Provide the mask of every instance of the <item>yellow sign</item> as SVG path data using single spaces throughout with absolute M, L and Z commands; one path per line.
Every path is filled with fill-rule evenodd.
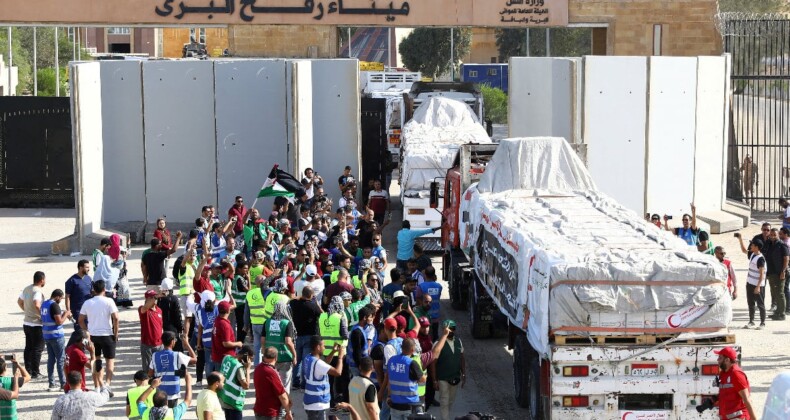
M 568 0 L 395 0 L 391 1 L 359 0 L 147 0 L 32 0 L 24 2 L 1 0 L 0 5 L 0 22 L 9 23 L 139 25 L 160 25 L 164 26 L 206 24 L 271 24 L 369 26 L 397 26 L 406 27 L 429 26 L 458 27 L 468 26 L 483 27 L 533 27 L 566 26 L 568 22 Z

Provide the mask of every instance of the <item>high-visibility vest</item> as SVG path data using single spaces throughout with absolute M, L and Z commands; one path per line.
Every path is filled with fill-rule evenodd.
M 387 345 L 389 345 L 393 346 L 396 355 L 400 355 L 402 352 L 402 347 L 403 339 L 400 337 L 395 337 L 387 342 Z
M 244 368 L 242 364 L 234 357 L 230 355 L 226 355 L 223 359 L 219 370 L 225 377 L 224 385 L 219 394 L 219 398 L 225 403 L 237 410 L 242 411 L 244 407 L 246 395 L 246 390 L 243 389 L 238 381 L 238 370 Z
M 389 379 L 390 389 L 390 397 L 393 403 L 398 404 L 415 404 L 419 403 L 418 387 L 418 383 L 409 378 L 410 365 L 414 361 L 408 356 L 400 354 L 390 358 L 387 364 L 387 371 Z
M 142 420 L 149 420 L 150 418 L 151 407 L 153 407 L 153 405 L 149 405 L 146 403 L 148 409 L 144 412 L 142 416 Z M 174 414 L 173 409 L 169 408 L 168 408 L 165 416 L 163 420 L 174 420 Z
M 127 392 L 127 398 L 129 401 L 130 409 L 130 413 L 129 418 L 132 419 L 140 418 L 141 415 L 138 410 L 138 406 L 137 401 L 139 398 L 149 387 L 148 385 L 143 385 L 130 388 Z M 145 402 L 148 407 L 153 407 L 153 398 L 154 392 L 151 392 Z
M 17 414 L 16 399 L 11 400 L 0 400 L 0 419 L 17 420 Z M 10 376 L 0 376 L 0 386 L 6 390 L 11 391 L 14 378 Z
M 278 350 L 277 363 L 288 362 L 292 362 L 294 356 L 286 345 L 285 340 L 286 342 L 287 328 L 290 322 L 286 319 L 278 320 L 267 320 L 266 329 L 266 347 L 273 346 Z
M 182 296 L 187 296 L 193 293 L 193 283 L 195 275 L 195 270 L 192 264 L 187 262 L 184 268 L 185 268 L 184 272 L 179 275 L 179 285 L 180 289 L 179 294 Z
M 154 353 L 152 357 L 154 362 L 154 375 L 161 378 L 161 382 L 159 389 L 165 392 L 169 397 L 180 395 L 180 379 L 177 374 L 178 367 L 176 365 L 179 360 L 179 356 L 176 352 L 166 349 Z
M 314 371 L 319 359 L 311 354 L 307 354 L 304 358 L 302 362 L 303 375 L 305 379 L 305 385 L 304 404 L 305 406 L 318 403 L 330 403 L 330 388 L 327 374 L 318 377 Z
M 264 318 L 269 319 L 274 312 L 276 303 L 279 301 L 283 301 L 287 303 L 289 299 L 287 295 L 282 294 L 274 292 L 269 293 L 265 300 L 264 310 L 263 313 Z
M 231 294 L 237 304 L 237 305 L 244 304 L 246 300 L 246 294 L 249 292 L 242 292 L 238 287 L 238 281 L 241 276 L 236 276 L 233 280 L 231 290 Z
M 418 396 L 421 397 L 425 396 L 426 390 L 426 382 L 418 382 Z M 420 356 L 416 354 L 413 354 L 411 358 L 413 362 L 417 363 L 421 370 L 425 373 L 422 366 Z
M 264 313 L 264 306 L 265 302 L 262 289 L 256 288 L 247 293 L 246 300 L 249 309 L 251 325 L 263 325 L 265 320 Z
M 46 340 L 62 338 L 64 337 L 64 330 L 62 324 L 58 325 L 50 312 L 50 307 L 55 301 L 51 299 L 43 303 L 40 310 L 43 329 L 43 338 Z
M 366 391 L 370 385 L 376 385 L 373 381 L 363 376 L 356 376 L 350 381 L 348 390 L 349 394 L 349 403 L 354 407 L 357 412 L 366 413 L 367 407 L 367 403 L 365 399 L 365 395 Z M 374 409 L 378 415 L 379 410 L 378 406 L 374 404 Z
M 319 332 L 324 342 L 324 348 L 323 355 L 328 356 L 332 351 L 335 344 L 347 345 L 347 343 L 342 339 L 340 334 L 342 315 L 340 314 L 334 314 L 330 315 L 324 311 L 319 318 Z
M 208 349 L 212 348 L 212 338 L 215 322 L 218 315 L 218 308 L 216 305 L 211 313 L 206 312 L 204 307 L 200 306 L 198 309 L 197 314 L 201 323 L 203 329 L 202 334 L 202 343 L 203 347 Z
M 355 330 L 359 330 L 363 337 L 364 344 L 361 352 L 360 359 L 369 356 L 370 348 L 365 330 L 358 325 L 355 325 L 349 334 L 349 337 Z M 346 360 L 347 364 L 351 367 L 357 367 L 357 366 L 354 360 L 354 353 L 353 348 L 350 343 L 347 346 L 346 356 Z

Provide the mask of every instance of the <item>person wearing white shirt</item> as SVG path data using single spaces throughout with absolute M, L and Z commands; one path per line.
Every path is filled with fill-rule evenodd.
M 94 282 L 93 289 L 95 296 L 85 302 L 82 308 L 78 322 L 82 328 L 90 333 L 90 339 L 94 344 L 97 358 L 104 355 L 106 363 L 106 385 L 110 389 L 114 371 L 114 362 L 119 332 L 119 325 L 118 310 L 113 300 L 105 296 L 105 283 L 102 279 Z

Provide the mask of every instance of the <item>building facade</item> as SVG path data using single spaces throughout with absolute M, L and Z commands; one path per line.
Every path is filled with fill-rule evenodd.
M 158 57 L 158 48 L 157 39 L 160 29 L 152 28 L 108 27 L 90 27 L 86 28 L 79 28 L 81 41 L 84 47 L 93 53 L 102 54 L 146 54 L 151 57 Z

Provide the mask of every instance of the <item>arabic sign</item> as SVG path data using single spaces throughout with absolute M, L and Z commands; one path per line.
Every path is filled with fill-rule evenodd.
M 20 3 L 0 0 L 0 22 L 5 23 L 118 24 L 126 25 L 157 24 L 164 26 L 206 24 L 284 24 L 307 25 L 313 24 L 363 26 L 396 26 L 409 27 L 426 26 L 531 27 L 566 26 L 568 22 L 568 0 L 392 0 L 254 0 L 111 0 L 37 0 Z
M 517 319 L 519 307 L 517 299 L 518 289 L 518 266 L 514 257 L 502 245 L 495 235 L 483 228 L 477 242 L 476 250 L 475 267 L 480 279 L 484 282 L 493 293 L 496 301 L 500 303 L 507 311 L 511 319 Z
M 668 316 L 665 323 L 671 328 L 678 328 L 685 327 L 698 318 L 708 310 L 708 306 L 691 306 L 682 308 Z

